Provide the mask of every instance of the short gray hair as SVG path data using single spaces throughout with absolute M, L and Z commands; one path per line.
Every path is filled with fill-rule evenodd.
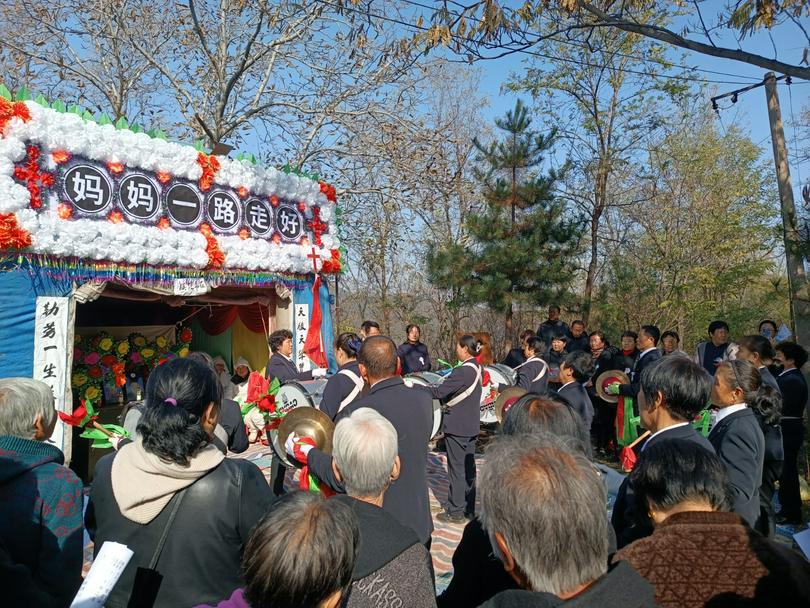
M 34 425 L 37 417 L 41 417 L 42 423 L 46 427 L 53 423 L 56 416 L 53 393 L 50 387 L 42 381 L 26 378 L 6 378 L 0 380 L 0 435 L 8 435 L 25 439 L 33 439 L 35 435 Z
M 603 484 L 591 462 L 567 440 L 546 433 L 529 435 L 501 436 L 491 442 L 479 475 L 478 488 L 482 508 L 481 520 L 492 539 L 496 531 L 502 535 L 516 563 L 527 578 L 533 590 L 558 595 L 599 578 L 607 569 L 608 546 L 607 495 Z
M 388 487 L 392 470 L 398 451 L 398 436 L 395 428 L 386 418 L 371 408 L 359 408 L 348 416 L 339 421 L 334 432 L 333 445 L 333 456 L 343 479 L 347 495 L 361 497 L 376 497 Z

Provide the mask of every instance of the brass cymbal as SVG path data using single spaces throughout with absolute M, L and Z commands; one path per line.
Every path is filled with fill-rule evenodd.
M 513 405 L 515 401 L 527 393 L 526 389 L 516 386 L 510 386 L 501 391 L 496 399 L 495 406 L 495 415 L 499 423 L 503 423 L 504 413 L 504 409 L 506 406 L 506 410 Z
M 630 384 L 630 380 L 625 372 L 618 370 L 607 370 L 599 375 L 594 383 L 594 387 L 599 397 L 605 401 L 612 403 L 618 403 L 618 396 L 609 394 L 605 392 L 605 387 L 611 383 L 617 381 L 621 384 Z
M 301 437 L 308 437 L 314 440 L 316 447 L 327 454 L 331 454 L 335 424 L 326 414 L 315 408 L 306 406 L 295 408 L 287 413 L 278 428 L 278 447 L 283 450 L 286 441 L 290 434 L 294 433 Z M 286 458 L 295 468 L 301 468 L 302 464 L 291 458 Z

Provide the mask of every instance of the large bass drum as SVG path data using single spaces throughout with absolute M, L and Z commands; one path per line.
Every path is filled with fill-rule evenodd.
M 407 386 L 412 387 L 416 385 L 427 386 L 434 384 L 440 384 L 445 378 L 432 372 L 424 372 L 418 372 L 404 376 L 403 379 Z M 440 403 L 438 399 L 433 399 L 433 424 L 431 434 L 431 439 L 435 438 L 441 429 L 443 416 L 443 411 Z
M 481 399 L 480 420 L 481 424 L 496 424 L 498 421 L 496 414 L 495 406 L 497 398 L 500 392 L 506 388 L 514 385 L 516 374 L 512 368 L 502 364 L 485 365 L 484 367 L 490 378 L 489 384 L 483 387 Z
M 277 412 L 285 413 L 300 407 L 313 407 L 317 408 L 320 404 L 326 383 L 326 379 L 307 381 L 297 381 L 293 380 L 285 382 L 280 388 L 275 397 Z M 277 429 L 272 429 L 267 432 L 268 440 L 275 454 L 287 468 L 293 468 L 293 464 L 289 460 L 284 446 L 279 444 L 279 435 Z

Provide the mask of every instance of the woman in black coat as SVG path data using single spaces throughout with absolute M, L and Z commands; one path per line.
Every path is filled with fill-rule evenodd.
M 357 334 L 350 332 L 344 332 L 338 336 L 335 345 L 335 354 L 339 367 L 338 372 L 329 378 L 325 386 L 319 409 L 325 413 L 333 420 L 344 407 L 360 396 L 364 387 L 364 382 L 361 377 L 357 360 L 357 355 L 362 345 L 362 341 Z

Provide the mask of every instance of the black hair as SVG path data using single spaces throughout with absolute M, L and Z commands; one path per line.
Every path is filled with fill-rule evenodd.
M 338 337 L 335 343 L 335 348 L 342 351 L 349 359 L 356 358 L 362 346 L 362 340 L 358 335 L 352 332 L 343 332 Z
M 571 326 L 572 327 L 575 325 L 582 325 L 584 329 L 585 325 L 585 324 L 583 320 L 579 319 L 572 321 Z
M 642 325 L 641 329 L 645 334 L 653 340 L 654 345 L 657 345 L 660 339 L 661 335 L 660 329 L 654 325 Z
M 245 582 L 245 597 L 252 608 L 310 608 L 319 605 L 338 591 L 345 595 L 350 585 L 359 547 L 360 535 L 355 515 L 347 504 L 334 500 L 327 501 L 319 494 L 297 491 L 283 496 L 252 530 L 245 549 L 242 564 Z
M 609 346 L 609 341 L 608 343 L 607 337 L 604 331 L 600 330 L 594 330 L 596 331 L 592 331 L 589 335 L 589 339 L 594 336 L 596 336 L 600 338 L 600 339 L 606 347 Z
M 694 420 L 699 413 L 707 407 L 711 393 L 711 380 L 702 367 L 686 357 L 664 357 L 645 368 L 641 375 L 640 388 L 648 402 L 652 403 L 660 392 L 663 397 L 663 405 L 672 415 L 680 420 L 690 422 Z
M 773 360 L 775 356 L 775 351 L 769 340 L 763 336 L 759 335 L 747 335 L 738 340 L 738 345 L 746 349 L 752 353 L 758 354 L 761 361 L 765 364 Z
M 214 371 L 198 360 L 185 358 L 176 358 L 156 367 L 150 374 L 146 388 L 145 408 L 137 426 L 137 432 L 141 435 L 144 449 L 164 461 L 186 466 L 199 449 L 211 441 L 201 424 L 202 417 L 211 402 L 219 410 L 222 398 L 221 386 Z
M 378 322 L 367 320 L 361 324 L 360 329 L 366 333 L 367 333 L 370 328 L 375 328 L 380 331 L 380 326 Z
M 623 332 L 622 331 L 621 338 L 630 337 L 634 340 L 635 340 L 639 337 L 638 336 L 637 332 L 631 330 L 627 330 Z
M 743 399 L 747 406 L 752 409 L 765 424 L 772 425 L 778 424 L 781 415 L 782 403 L 781 397 L 777 390 L 762 382 L 760 372 L 752 363 L 740 359 L 724 361 L 718 369 L 724 369 L 724 376 L 732 389 L 739 388 L 743 391 Z
M 588 435 L 584 427 L 584 423 L 578 413 L 562 398 L 558 396 L 553 397 L 536 393 L 527 393 L 519 398 L 506 412 L 502 425 L 502 432 L 506 435 L 536 434 L 547 433 L 557 436 L 567 437 L 575 441 L 579 450 L 583 453 L 587 454 L 590 445 Z
M 778 328 L 775 321 L 770 319 L 764 319 L 759 323 L 758 327 L 758 331 L 762 332 L 763 325 L 770 324 L 773 328 L 775 334 L 778 330 Z
M 636 494 L 636 506 L 638 514 L 647 514 L 651 504 L 663 510 L 669 510 L 687 501 L 703 500 L 709 503 L 715 511 L 728 511 L 733 503 L 726 469 L 722 461 L 714 454 L 695 442 L 682 439 L 672 439 L 654 443 L 644 450 L 630 476 L 630 482 Z
M 519 336 L 521 342 L 527 339 L 528 337 L 536 335 L 534 331 L 530 329 L 526 329 L 521 332 Z
M 406 338 L 407 336 L 413 328 L 416 328 L 420 333 L 421 335 L 421 329 L 419 325 L 415 324 L 408 324 L 405 329 L 406 334 Z
M 553 304 L 551 305 L 549 305 L 548 310 L 556 310 L 558 313 L 561 312 L 561 309 L 559 305 Z
M 594 363 L 593 358 L 589 353 L 582 351 L 574 351 L 566 355 L 563 361 L 566 367 L 572 371 L 575 380 L 581 382 L 591 377 L 594 372 Z
M 796 368 L 801 369 L 808 360 L 808 352 L 800 345 L 794 342 L 782 342 L 775 347 L 775 350 L 782 352 L 786 360 L 793 360 Z
M 546 351 L 546 347 L 544 341 L 540 337 L 536 336 L 531 336 L 526 339 L 526 346 L 532 350 L 535 351 L 536 355 L 540 356 L 544 355 Z
M 290 330 L 284 329 L 280 329 L 271 333 L 268 339 L 268 341 L 271 351 L 274 353 L 278 352 L 281 346 L 286 339 L 292 339 L 293 336 Z
M 674 338 L 676 342 L 680 343 L 680 338 L 678 333 L 676 331 L 672 330 L 668 330 L 662 333 L 661 336 L 662 342 L 665 338 L 670 337 Z
M 724 329 L 728 332 L 730 332 L 730 328 L 726 322 L 722 320 L 713 320 L 709 325 L 707 330 L 710 335 L 714 333 L 717 329 Z
M 481 343 L 473 336 L 469 334 L 466 334 L 461 336 L 458 340 L 458 344 L 462 347 L 466 347 L 470 355 L 476 356 L 480 353 L 481 349 Z
M 370 337 L 365 340 L 358 356 L 358 360 L 366 369 L 369 376 L 373 378 L 384 378 L 389 377 L 395 374 L 397 369 L 397 350 L 396 346 L 390 338 L 386 336 L 379 335 Z
M 557 333 L 552 336 L 551 341 L 558 340 L 565 342 L 566 343 L 566 345 L 569 340 L 568 336 L 565 334 L 561 333 Z

